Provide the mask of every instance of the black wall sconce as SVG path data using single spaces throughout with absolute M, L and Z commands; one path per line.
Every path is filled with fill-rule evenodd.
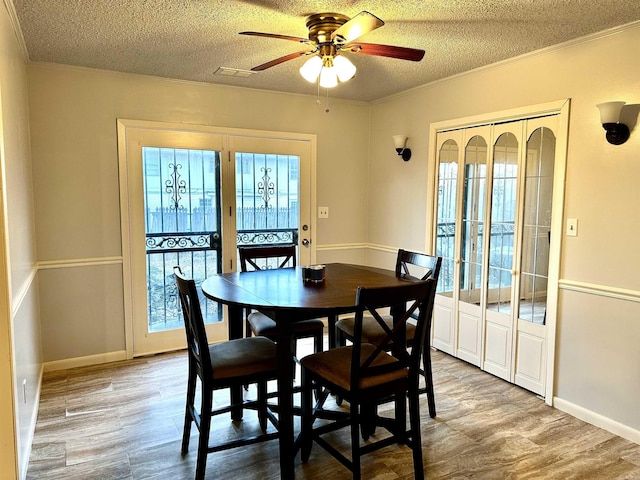
M 615 101 L 598 104 L 596 106 L 600 111 L 601 122 L 606 132 L 606 138 L 609 143 L 616 145 L 620 145 L 626 142 L 630 136 L 630 132 L 628 126 L 622 123 L 619 123 L 621 111 L 626 102 Z
M 404 135 L 393 135 L 393 139 L 396 151 L 400 157 L 401 156 L 404 161 L 409 161 L 411 157 L 411 150 L 408 148 L 406 148 L 406 144 L 408 137 Z

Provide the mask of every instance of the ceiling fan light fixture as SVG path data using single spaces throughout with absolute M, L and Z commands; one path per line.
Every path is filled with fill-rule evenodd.
M 341 55 L 337 55 L 333 60 L 333 63 L 336 70 L 337 76 L 340 82 L 345 82 L 352 78 L 356 72 L 356 67 L 350 60 L 345 57 Z
M 321 87 L 326 88 L 332 88 L 338 85 L 338 78 L 337 73 L 335 67 L 322 67 L 320 74 L 320 78 L 319 83 Z
M 323 65 L 322 59 L 318 56 L 314 55 L 306 61 L 300 69 L 300 73 L 304 79 L 312 83 L 316 82 L 320 73 L 322 69 Z

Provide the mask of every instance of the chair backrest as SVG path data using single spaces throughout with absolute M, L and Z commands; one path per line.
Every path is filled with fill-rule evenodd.
M 431 277 L 425 280 L 408 281 L 406 285 L 370 288 L 358 287 L 356 299 L 357 309 L 355 317 L 352 367 L 351 390 L 356 392 L 360 380 L 364 377 L 389 373 L 402 369 L 408 368 L 410 382 L 417 382 L 425 335 L 429 326 L 435 295 L 437 281 Z M 364 359 L 361 358 L 362 342 L 358 340 L 362 335 L 362 322 L 365 315 L 373 317 L 385 332 L 386 336 L 373 352 Z M 413 347 L 409 351 L 404 340 L 407 320 L 417 318 Z M 376 365 L 374 360 L 388 350 L 396 358 L 396 362 Z M 395 314 L 393 329 L 389 327 L 382 316 L 387 307 L 393 307 Z M 412 316 L 417 312 L 417 317 Z
M 399 249 L 396 262 L 395 273 L 397 277 L 419 278 L 423 280 L 429 278 L 433 278 L 437 281 L 439 276 L 442 260 L 442 258 L 425 254 Z M 427 271 L 422 276 L 418 277 L 411 274 L 409 265 L 421 267 Z
M 186 278 L 181 271 L 180 267 L 176 266 L 174 272 L 184 319 L 190 365 L 195 368 L 197 373 L 203 379 L 212 379 L 211 361 L 207 337 L 196 286 L 194 280 Z
M 249 246 L 242 246 L 238 247 L 241 271 L 244 272 L 248 271 L 250 266 L 254 270 L 261 270 L 275 268 L 296 267 L 296 246 L 292 244 L 290 245 Z

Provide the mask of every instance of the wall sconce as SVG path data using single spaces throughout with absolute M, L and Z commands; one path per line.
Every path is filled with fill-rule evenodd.
M 404 135 L 393 135 L 393 139 L 396 151 L 400 157 L 401 156 L 404 161 L 409 161 L 411 157 L 411 150 L 408 148 L 406 148 L 406 144 L 408 137 Z
M 616 145 L 620 145 L 626 142 L 630 136 L 630 132 L 628 126 L 622 123 L 619 123 L 621 111 L 626 102 L 614 101 L 599 104 L 595 106 L 600 110 L 601 123 L 606 131 L 606 138 L 609 143 Z

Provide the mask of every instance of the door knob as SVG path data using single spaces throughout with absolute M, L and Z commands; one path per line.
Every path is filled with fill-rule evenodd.
M 310 241 L 307 239 L 303 239 L 302 241 L 302 245 L 306 247 L 308 247 L 310 245 Z

